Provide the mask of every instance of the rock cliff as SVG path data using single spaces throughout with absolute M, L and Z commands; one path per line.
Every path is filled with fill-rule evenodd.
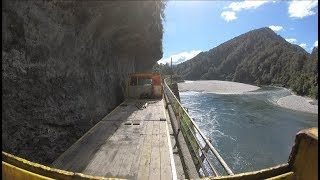
M 2 5 L 2 92 L 2 150 L 39 163 L 49 164 L 53 161 L 96 123 L 124 100 L 127 74 L 131 72 L 149 70 L 156 61 L 162 58 L 162 23 L 165 4 L 161 1 L 55 1 L 21 1 L 3 0 Z

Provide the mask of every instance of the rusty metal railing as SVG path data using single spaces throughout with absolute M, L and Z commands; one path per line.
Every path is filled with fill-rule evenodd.
M 166 82 L 166 78 L 164 81 L 164 92 L 170 102 L 170 103 L 180 125 L 180 129 L 188 145 L 189 150 L 191 153 L 194 162 L 198 172 L 202 176 L 218 176 L 222 175 L 226 173 L 229 175 L 233 175 L 234 173 L 232 171 L 211 143 L 212 142 L 208 139 L 189 115 L 188 113 L 183 107 L 179 101 L 175 96 Z M 223 174 L 220 172 L 218 172 L 216 167 L 212 161 L 212 159 L 216 159 L 217 161 L 223 168 L 219 168 L 224 170 Z

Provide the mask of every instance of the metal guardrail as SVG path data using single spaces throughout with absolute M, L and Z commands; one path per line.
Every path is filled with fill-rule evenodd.
M 229 175 L 233 175 L 234 174 L 227 164 L 225 162 L 211 143 L 211 142 L 204 134 L 197 125 L 192 119 L 171 90 L 167 83 L 165 78 L 164 83 L 164 91 L 169 100 L 174 112 L 176 116 L 179 121 L 181 131 L 188 145 L 189 151 L 190 151 L 197 169 L 197 170 L 201 176 L 221 176 L 220 172 L 218 172 L 211 159 L 210 160 L 210 155 L 214 156 L 214 157 L 223 168 L 225 172 Z

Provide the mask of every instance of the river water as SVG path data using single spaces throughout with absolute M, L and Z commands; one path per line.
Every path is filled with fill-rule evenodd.
M 200 128 L 212 142 L 213 145 L 233 171 L 235 173 L 245 172 L 267 168 L 287 162 L 295 139 L 295 134 L 302 129 L 318 126 L 318 115 L 290 110 L 274 105 L 279 98 L 291 94 L 286 88 L 268 87 L 263 87 L 258 90 L 242 94 L 225 95 L 209 93 L 187 91 L 185 92 L 180 92 L 181 101 L 183 106 L 188 109 L 190 116 L 193 118 Z

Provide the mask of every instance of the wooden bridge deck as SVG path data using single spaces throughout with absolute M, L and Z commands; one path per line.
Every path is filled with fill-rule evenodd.
M 172 172 L 174 164 L 172 158 L 172 151 L 168 148 L 171 147 L 167 123 L 165 117 L 165 112 L 163 100 L 127 100 L 119 106 L 91 129 L 64 153 L 53 163 L 53 167 L 70 171 L 79 172 L 90 175 L 134 179 L 173 179 Z M 146 108 L 141 106 L 147 103 Z

